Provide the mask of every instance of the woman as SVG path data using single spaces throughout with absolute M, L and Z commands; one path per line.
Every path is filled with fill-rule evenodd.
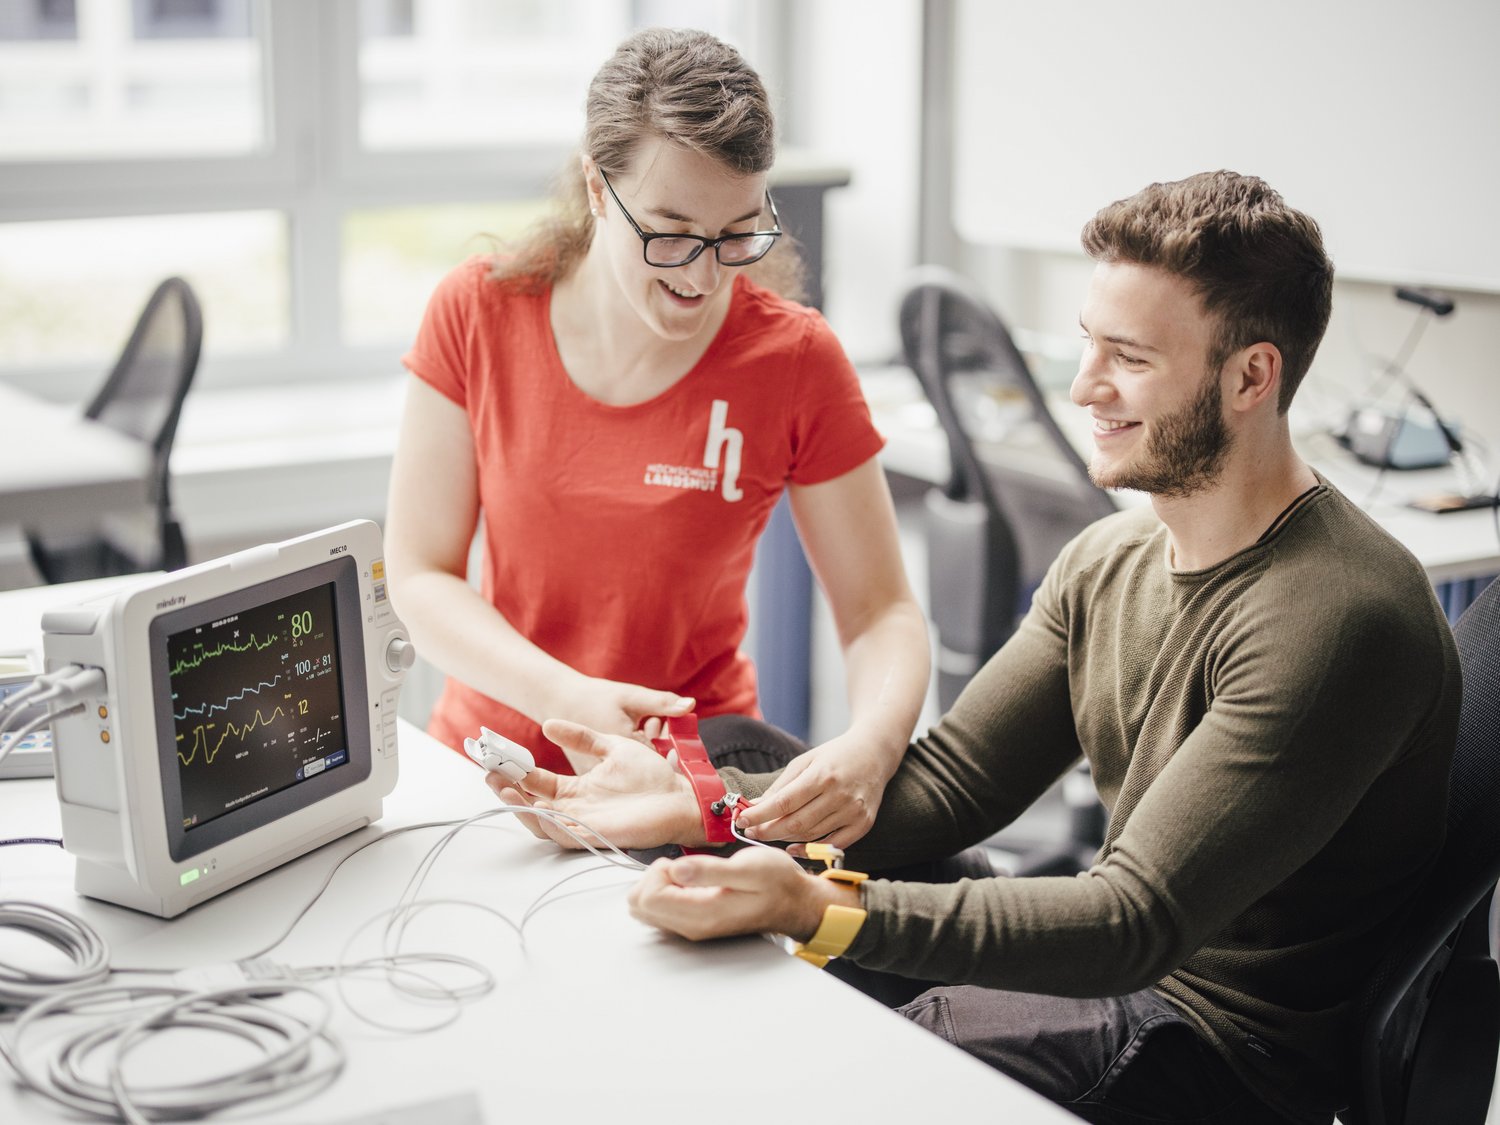
M 754 668 L 738 647 L 748 623 L 744 592 L 756 541 L 783 489 L 837 624 L 846 663 L 851 721 L 848 731 L 799 757 L 776 790 L 786 801 L 782 838 L 851 843 L 867 830 L 917 717 L 929 673 L 926 625 L 900 565 L 892 503 L 875 455 L 880 446 L 852 368 L 821 316 L 772 290 L 797 273 L 793 249 L 781 241 L 766 177 L 774 156 L 774 121 L 761 80 L 735 50 L 703 32 L 656 30 L 629 37 L 590 83 L 580 164 L 564 177 L 560 216 L 503 256 L 470 260 L 440 283 L 406 364 L 413 373 L 392 478 L 387 544 L 393 596 L 421 651 L 451 676 L 433 715 L 431 733 L 455 748 L 482 723 L 533 749 L 539 765 L 568 771 L 563 753 L 540 735 L 540 720 L 563 717 L 609 733 L 650 733 L 660 715 L 757 716 Z M 711 753 L 756 742 L 744 721 L 704 725 Z M 482 591 L 465 582 L 470 542 L 484 514 Z M 762 724 L 769 746 L 786 739 Z

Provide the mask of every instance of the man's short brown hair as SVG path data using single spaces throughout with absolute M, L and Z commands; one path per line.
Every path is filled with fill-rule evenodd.
M 1331 312 L 1333 267 L 1324 250 L 1319 227 L 1312 218 L 1288 206 L 1275 190 L 1258 178 L 1221 170 L 1167 183 L 1155 183 L 1132 196 L 1104 207 L 1086 224 L 1080 238 L 1084 249 L 1096 262 L 1130 262 L 1160 268 L 1189 282 L 1218 324 L 1208 358 L 1208 370 L 1217 372 L 1232 353 L 1257 342 L 1272 342 L 1282 353 L 1283 369 L 1277 410 L 1285 413 L 1318 348 Z

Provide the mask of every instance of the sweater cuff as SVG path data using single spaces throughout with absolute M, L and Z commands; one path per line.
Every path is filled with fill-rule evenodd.
M 756 798 L 764 794 L 779 776 L 779 772 L 763 773 L 747 773 L 734 768 L 724 767 L 717 770 L 728 792 L 735 792 L 748 799 Z
M 884 921 L 890 917 L 891 885 L 887 880 L 872 878 L 861 884 L 861 904 L 867 913 L 864 923 L 843 955 L 843 959 L 859 963 L 864 957 L 874 954 L 880 946 L 885 929 Z

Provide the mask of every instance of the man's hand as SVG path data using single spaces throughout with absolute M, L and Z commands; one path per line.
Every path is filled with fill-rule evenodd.
M 845 734 L 792 759 L 771 787 L 737 818 L 737 827 L 747 835 L 760 840 L 823 841 L 845 849 L 863 837 L 873 824 L 894 765 L 887 756 L 871 750 L 856 737 Z
M 836 902 L 858 907 L 859 889 L 807 874 L 792 858 L 778 850 L 750 847 L 729 857 L 695 856 L 655 861 L 629 893 L 631 913 L 641 921 L 694 941 L 742 934 L 773 931 L 805 941 L 819 928 L 826 905 Z
M 547 720 L 542 732 L 566 751 L 589 760 L 595 767 L 573 778 L 536 768 L 517 784 L 495 773 L 486 774 L 486 783 L 506 804 L 524 804 L 561 813 L 568 821 L 586 823 L 597 835 L 574 829 L 592 843 L 599 844 L 601 837 L 618 847 L 647 848 L 671 843 L 702 844 L 705 838 L 697 800 L 688 781 L 653 750 L 633 738 L 601 733 L 569 721 Z M 567 849 L 582 847 L 548 816 L 522 819 L 538 837 L 551 839 Z

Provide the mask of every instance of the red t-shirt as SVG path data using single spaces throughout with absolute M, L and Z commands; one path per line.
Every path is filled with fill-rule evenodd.
M 437 287 L 406 366 L 467 412 L 476 449 L 484 541 L 483 594 L 523 636 L 579 672 L 693 696 L 700 716 L 728 713 L 757 714 L 754 665 L 738 648 L 749 622 L 744 590 L 757 541 L 786 483 L 813 484 L 836 478 L 868 460 L 881 448 L 854 370 L 822 316 L 737 276 L 726 321 L 696 365 L 672 387 L 644 404 L 609 406 L 580 391 L 563 368 L 549 325 L 550 290 L 534 296 L 488 279 L 490 260 L 479 256 L 454 269 Z M 430 721 L 431 734 L 456 749 L 483 724 L 529 747 L 545 768 L 567 772 L 566 759 L 527 717 L 450 677 Z

